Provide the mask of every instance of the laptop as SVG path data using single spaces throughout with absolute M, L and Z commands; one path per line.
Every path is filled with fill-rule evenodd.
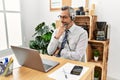
M 59 64 L 59 62 L 54 61 L 46 59 L 41 58 L 40 54 L 37 50 L 21 47 L 15 46 L 11 46 L 11 48 L 16 57 L 17 60 L 20 65 L 31 68 L 37 70 L 44 72 L 47 72 Z

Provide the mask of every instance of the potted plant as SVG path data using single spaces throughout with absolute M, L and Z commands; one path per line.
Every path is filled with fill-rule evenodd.
M 99 70 L 95 70 L 94 73 L 94 80 L 99 80 L 100 75 L 100 71 Z
M 97 61 L 98 61 L 100 53 L 99 50 L 95 49 L 94 51 L 93 49 L 94 60 Z
M 53 32 L 53 29 L 55 29 L 55 23 L 52 23 L 51 27 L 52 26 L 52 28 L 50 28 L 48 25 L 45 24 L 45 22 L 42 22 L 35 27 L 35 32 L 33 36 L 35 39 L 34 40 L 30 40 L 29 45 L 30 48 L 35 49 L 40 51 L 41 50 L 44 55 L 45 53 L 47 54 L 47 47 L 49 43 Z M 54 28 L 52 29 L 52 28 Z

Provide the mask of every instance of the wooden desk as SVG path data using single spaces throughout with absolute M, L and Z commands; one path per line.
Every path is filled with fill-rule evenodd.
M 47 73 L 42 72 L 28 68 L 23 66 L 19 68 L 14 69 L 13 71 L 13 75 L 11 75 L 7 77 L 0 77 L 0 80 L 54 80 L 48 77 L 48 75 L 49 75 L 56 70 L 62 66 L 66 63 L 69 62 L 69 63 L 73 63 L 79 65 L 81 65 L 89 67 L 89 69 L 85 74 L 80 80 L 93 80 L 94 76 L 93 77 L 94 71 L 94 65 L 88 63 L 84 63 L 77 61 L 70 60 L 61 58 L 59 58 L 52 56 L 44 55 L 40 55 L 44 58 L 45 58 L 53 60 L 60 62 L 60 64 L 51 70 Z

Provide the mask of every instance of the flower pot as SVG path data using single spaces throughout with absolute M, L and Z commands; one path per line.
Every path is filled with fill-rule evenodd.
M 99 80 L 99 78 L 94 77 L 94 80 Z
M 99 57 L 97 56 L 98 57 L 94 56 L 94 60 L 97 61 L 98 61 Z

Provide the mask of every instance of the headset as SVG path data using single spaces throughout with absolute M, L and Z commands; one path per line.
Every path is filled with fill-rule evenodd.
M 60 9 L 63 10 L 68 10 L 68 11 L 70 15 L 71 20 L 73 21 L 75 18 L 76 14 L 73 8 L 69 6 L 64 6 Z
M 71 7 L 69 7 L 68 11 L 69 11 L 71 19 L 72 20 L 74 20 L 76 15 L 74 9 Z

